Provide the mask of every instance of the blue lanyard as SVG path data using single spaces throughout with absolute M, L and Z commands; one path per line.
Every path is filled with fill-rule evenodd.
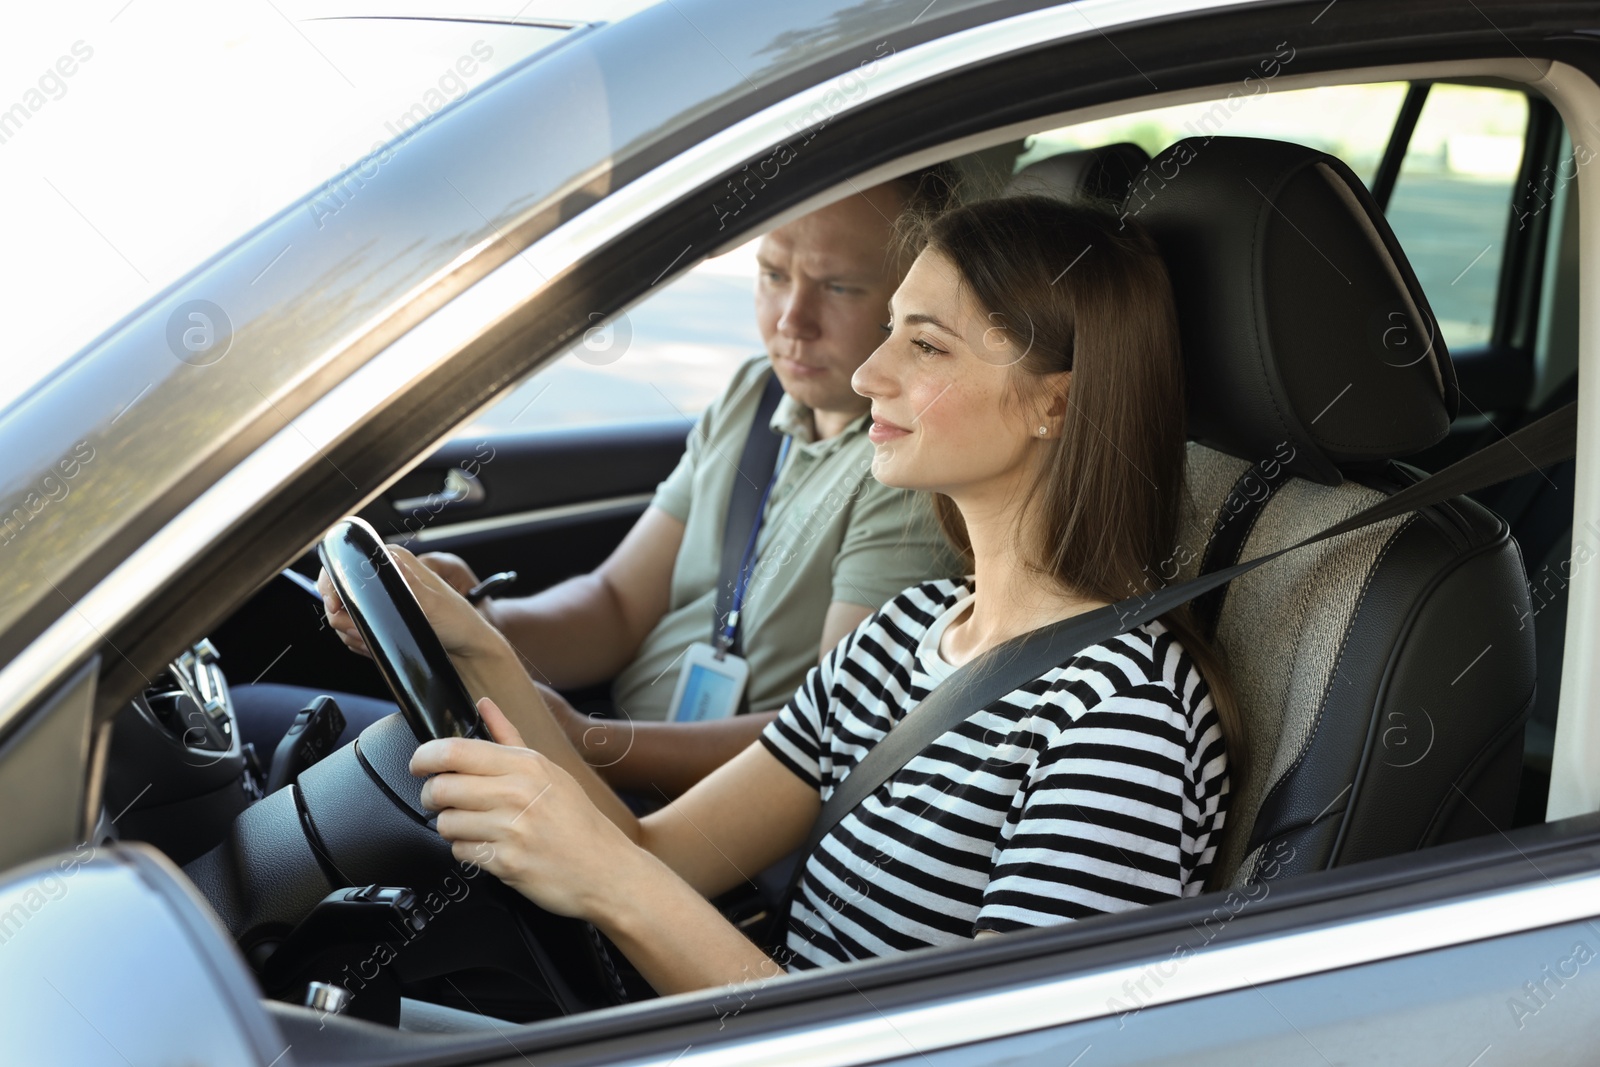
M 786 435 L 780 447 L 771 478 L 763 491 L 745 550 L 741 561 L 738 580 L 733 595 L 732 605 L 717 643 L 718 659 L 732 647 L 739 624 L 758 535 L 764 520 L 768 500 L 782 472 L 787 453 L 793 438 Z

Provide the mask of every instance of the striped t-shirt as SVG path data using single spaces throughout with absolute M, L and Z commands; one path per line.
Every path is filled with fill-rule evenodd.
M 787 967 L 800 970 L 967 940 L 983 930 L 1006 931 L 1055 924 L 1199 893 L 1209 872 L 1227 809 L 1227 764 L 1218 715 L 1193 660 L 1162 623 L 1153 620 L 1095 646 L 975 713 L 908 763 L 835 826 L 809 858 L 789 918 Z M 938 653 L 939 637 L 971 602 L 971 578 L 927 582 L 901 592 L 829 652 L 760 737 L 776 758 L 827 798 L 892 725 L 906 717 L 953 668 Z

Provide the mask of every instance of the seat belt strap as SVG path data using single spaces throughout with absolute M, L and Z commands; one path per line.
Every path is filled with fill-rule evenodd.
M 792 876 L 779 915 L 787 916 L 808 859 L 833 827 L 919 753 L 976 712 L 1088 648 L 1130 630 L 1291 551 L 1418 509 L 1437 504 L 1575 456 L 1576 401 L 1296 544 L 1232 566 L 1042 627 L 996 646 L 956 670 L 886 734 L 849 773 L 824 803 Z
M 729 499 L 722 541 L 712 640 L 715 644 L 724 630 L 732 607 L 747 543 L 761 516 L 764 491 L 770 484 L 784 437 L 770 429 L 770 420 L 784 394 L 780 380 L 770 370 L 739 460 Z M 741 654 L 740 626 L 735 628 L 729 652 Z

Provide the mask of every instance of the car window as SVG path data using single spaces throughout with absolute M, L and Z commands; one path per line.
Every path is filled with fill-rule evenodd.
M 753 242 L 703 263 L 644 300 L 611 325 L 599 324 L 556 362 L 528 380 L 462 430 L 462 434 L 556 426 L 615 423 L 674 416 L 693 418 L 721 391 L 742 359 L 763 349 L 753 318 L 752 295 L 756 274 Z M 1153 154 L 1181 137 L 1211 133 L 1295 139 L 1342 156 L 1368 181 L 1381 158 L 1406 89 L 1404 82 L 1272 92 L 1266 71 L 1245 90 L 1244 102 L 1224 100 L 1142 112 L 1030 136 L 1015 166 L 1064 151 L 1125 140 L 1137 142 Z
M 1409 140 L 1387 209 L 1389 220 L 1431 302 L 1447 344 L 1454 349 L 1487 343 L 1492 333 L 1504 238 L 1527 131 L 1529 102 L 1522 92 L 1485 86 L 1438 84 L 1431 86 Z M 1292 51 L 1266 63 L 1228 95 L 1212 100 L 1138 112 L 1061 128 L 1029 137 L 1016 169 L 1056 153 L 1124 141 L 1136 143 L 1153 155 L 1184 137 L 1253 136 L 1287 140 L 1319 149 L 1343 159 L 1363 181 L 1372 185 L 1397 123 L 1408 85 L 1398 82 L 1273 91 L 1272 78 L 1292 65 Z
M 1218 99 L 1144 111 L 1079 124 L 1030 136 L 1016 168 L 1057 153 L 1125 141 L 1135 143 L 1153 155 L 1184 137 L 1239 136 L 1288 140 L 1339 156 L 1369 185 L 1379 165 L 1407 89 L 1401 82 L 1278 90 L 1272 89 L 1272 78 L 1292 65 L 1292 50 L 1284 61 L 1269 60 L 1234 91 Z
M 578 344 L 481 414 L 462 434 L 561 426 L 590 425 L 678 417 L 693 419 L 725 388 L 739 364 L 764 348 L 754 318 L 755 251 L 759 238 L 694 267 L 609 322 L 595 322 Z
M 1386 213 L 1430 302 L 1446 343 L 1452 349 L 1484 344 L 1490 339 L 1511 200 L 1522 158 L 1528 118 L 1528 98 L 1521 92 L 1488 87 L 1442 84 L 1431 86 L 1409 143 Z
M 627 422 L 662 417 L 694 417 L 717 395 L 741 360 L 762 349 L 750 306 L 755 271 L 754 242 L 699 265 L 616 320 L 587 331 L 583 341 L 481 415 L 465 432 Z M 1527 121 L 1526 97 L 1513 91 L 1472 86 L 1435 85 L 1422 109 L 1389 205 L 1389 217 L 1433 305 L 1447 343 L 1455 347 L 1487 341 L 1492 324 L 1503 234 Z M 1268 60 L 1234 91 L 1213 100 L 1137 112 L 1038 133 L 1027 138 L 1013 169 L 1061 152 L 1125 141 L 1136 143 L 1153 155 L 1183 137 L 1222 135 L 1288 139 L 1339 156 L 1370 186 L 1395 128 L 1409 84 L 1396 82 L 1275 90 L 1271 80 L 1293 65 L 1291 48 Z

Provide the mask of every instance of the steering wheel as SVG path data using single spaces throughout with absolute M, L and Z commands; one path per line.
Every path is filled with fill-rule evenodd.
M 436 738 L 486 736 L 480 717 L 456 669 L 376 531 L 362 519 L 350 516 L 331 527 L 318 546 L 319 557 L 419 743 Z
M 398 1019 L 402 991 L 431 1000 L 430 991 L 465 996 L 450 975 L 495 971 L 519 984 L 497 980 L 492 988 L 519 989 L 517 1003 L 482 1007 L 488 1014 L 509 1014 L 509 1009 L 566 1015 L 631 999 L 600 934 L 589 923 L 549 913 L 472 864 L 456 860 L 421 801 L 422 780 L 410 775 L 409 762 L 419 743 L 435 738 L 483 736 L 486 732 L 463 682 L 377 533 L 358 517 L 334 525 L 319 544 L 319 555 L 400 708 L 301 773 L 296 781 L 243 810 L 220 845 L 184 867 L 251 960 L 268 995 L 294 1000 L 304 996 L 310 981 L 330 982 L 354 991 L 347 1012 L 393 1025 Z M 365 885 L 408 889 L 415 903 L 395 922 L 373 910 L 392 895 L 355 893 Z M 394 934 L 409 925 L 419 934 Z

